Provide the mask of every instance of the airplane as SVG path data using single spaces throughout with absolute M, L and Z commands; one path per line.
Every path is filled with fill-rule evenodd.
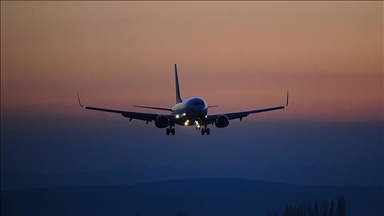
M 146 121 L 146 123 L 154 121 L 156 128 L 166 128 L 166 135 L 175 135 L 175 125 L 188 126 L 195 126 L 196 130 L 200 130 L 201 135 L 210 135 L 210 129 L 208 125 L 214 125 L 218 128 L 223 128 L 228 126 L 230 120 L 237 119 L 241 120 L 251 114 L 252 114 L 277 110 L 286 108 L 288 105 L 288 97 L 289 93 L 287 90 L 285 105 L 266 108 L 246 111 L 217 114 L 208 114 L 208 109 L 218 105 L 207 105 L 206 101 L 198 97 L 193 97 L 183 101 L 181 96 L 178 78 L 177 66 L 175 63 L 174 68 L 175 72 L 176 104 L 171 108 L 156 107 L 152 106 L 133 105 L 133 107 L 167 111 L 172 112 L 169 114 L 160 114 L 136 112 L 120 110 L 109 109 L 96 107 L 86 106 L 81 103 L 79 94 L 77 92 L 78 102 L 82 108 L 92 110 L 105 112 L 118 113 L 132 121 L 134 119 Z

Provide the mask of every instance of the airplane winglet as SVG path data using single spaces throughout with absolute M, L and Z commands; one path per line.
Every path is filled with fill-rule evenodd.
M 286 108 L 288 106 L 289 98 L 289 91 L 287 91 L 286 102 Z
M 83 108 L 85 108 L 85 106 L 81 104 L 80 98 L 78 92 L 77 93 L 78 101 L 79 105 Z

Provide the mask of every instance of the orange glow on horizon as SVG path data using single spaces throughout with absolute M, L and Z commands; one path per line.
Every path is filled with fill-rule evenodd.
M 383 120 L 383 21 L 382 16 L 383 6 L 381 2 L 1 2 L 1 109 L 16 109 L 18 113 L 24 110 L 34 113 L 51 113 L 57 115 L 67 112 L 79 113 L 75 92 L 79 92 L 85 104 L 120 109 L 135 110 L 131 105 L 145 105 L 171 107 L 175 104 L 173 64 L 178 64 L 181 93 L 184 99 L 195 96 L 202 97 L 211 105 L 220 105 L 216 108 L 210 109 L 210 113 L 239 111 L 285 104 L 285 91 L 290 91 L 290 105 L 286 110 L 264 115 L 295 119 L 379 119 Z M 254 118 L 265 118 L 263 114 Z

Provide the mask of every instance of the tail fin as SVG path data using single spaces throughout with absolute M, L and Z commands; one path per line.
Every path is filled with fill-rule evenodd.
M 178 78 L 177 67 L 176 63 L 175 65 L 175 77 L 176 93 L 176 103 L 181 103 L 182 101 L 180 93 Z

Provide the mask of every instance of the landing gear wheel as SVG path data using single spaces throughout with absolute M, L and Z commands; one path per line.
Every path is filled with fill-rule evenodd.
M 205 129 L 203 127 L 201 130 L 201 135 L 204 135 L 205 133 Z
M 210 128 L 207 128 L 206 130 L 206 134 L 209 135 L 210 135 Z
M 174 135 L 175 135 L 175 128 L 171 128 L 173 129 L 170 129 L 171 134 Z
M 169 135 L 170 133 L 170 129 L 168 127 L 166 130 L 166 134 Z

